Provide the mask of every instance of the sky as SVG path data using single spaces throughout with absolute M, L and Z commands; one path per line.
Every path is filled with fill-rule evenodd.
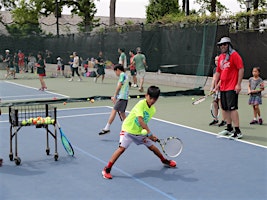
M 126 17 L 141 18 L 145 18 L 146 16 L 146 7 L 149 3 L 149 0 L 116 0 L 116 17 Z M 110 0 L 101 0 L 99 1 L 95 0 L 96 7 L 98 11 L 97 10 L 96 16 L 109 16 L 109 6 Z M 219 0 L 222 4 L 226 6 L 233 13 L 240 12 L 241 10 L 236 0 Z M 190 9 L 197 8 L 198 8 L 198 4 L 194 4 L 194 0 L 190 0 Z M 67 9 L 64 9 L 64 14 L 69 13 Z M 182 0 L 179 0 L 179 5 L 182 5 Z

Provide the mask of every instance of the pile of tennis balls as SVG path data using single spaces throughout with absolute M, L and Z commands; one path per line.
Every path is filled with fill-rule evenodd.
M 39 116 L 39 117 L 34 118 L 30 118 L 26 120 L 27 119 L 22 120 L 21 123 L 22 126 L 30 125 L 34 125 L 47 124 L 47 125 L 49 124 L 53 124 L 55 123 L 55 119 L 53 119 L 50 117 L 49 116 L 44 118 Z

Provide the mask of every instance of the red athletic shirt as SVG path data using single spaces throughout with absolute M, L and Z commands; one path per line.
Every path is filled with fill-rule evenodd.
M 218 59 L 218 66 L 216 70 L 216 72 L 219 72 L 220 74 L 221 85 L 220 86 L 220 91 L 225 91 L 234 90 L 236 85 L 238 81 L 238 75 L 239 69 L 240 69 L 244 68 L 242 59 L 239 54 L 235 51 L 230 55 L 230 59 L 227 61 L 225 61 L 226 54 L 225 53 L 220 55 Z

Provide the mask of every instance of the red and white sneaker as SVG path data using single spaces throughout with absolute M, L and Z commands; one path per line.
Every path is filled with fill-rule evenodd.
M 165 160 L 161 162 L 166 166 L 173 168 L 177 167 L 176 166 L 176 162 L 173 160 L 169 160 L 165 159 Z
M 110 167 L 109 169 L 105 167 L 102 171 L 103 178 L 106 179 L 112 179 L 112 175 L 110 173 Z

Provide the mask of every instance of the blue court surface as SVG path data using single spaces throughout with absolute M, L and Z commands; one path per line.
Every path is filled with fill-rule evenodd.
M 60 98 L 66 98 L 67 96 L 56 93 L 54 93 L 50 91 L 40 91 L 36 88 L 31 87 L 7 81 L 0 81 L 0 98 L 3 104 L 6 101 L 10 102 L 14 101 L 18 101 L 37 100 L 47 99 Z
M 65 133 L 73 145 L 75 153 L 74 157 L 68 156 L 58 139 L 58 148 L 59 158 L 56 162 L 53 156 L 54 140 L 50 139 L 51 155 L 47 156 L 45 151 L 46 145 L 45 131 L 42 127 L 38 129 L 33 126 L 22 127 L 18 133 L 18 153 L 22 163 L 17 166 L 14 162 L 9 160 L 9 131 L 10 127 L 7 114 L 0 116 L 0 157 L 4 157 L 4 162 L 0 170 L 0 200 L 35 199 L 51 199 L 64 200 L 79 199 L 83 200 L 92 199 L 141 199 L 150 200 L 177 199 L 234 200 L 239 199 L 260 200 L 267 199 L 267 151 L 265 147 L 239 141 L 230 140 L 223 138 L 217 139 L 216 135 L 158 119 L 152 119 L 149 123 L 150 127 L 159 138 L 174 136 L 178 137 L 184 142 L 184 149 L 180 156 L 176 158 L 177 168 L 165 168 L 158 158 L 144 146 L 131 145 L 119 159 L 114 166 L 111 172 L 113 176 L 112 180 L 103 179 L 101 172 L 112 154 L 118 146 L 119 134 L 121 122 L 117 116 L 111 127 L 111 133 L 99 137 L 98 132 L 104 127 L 112 107 L 96 107 L 92 108 L 80 108 L 64 110 L 58 110 L 58 118 Z

